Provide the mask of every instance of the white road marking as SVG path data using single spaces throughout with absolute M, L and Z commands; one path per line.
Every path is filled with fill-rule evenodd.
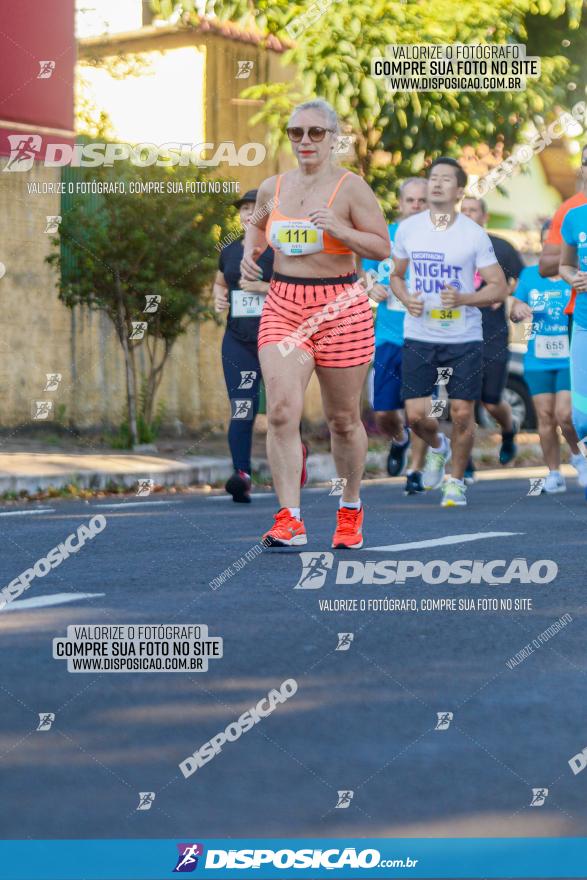
M 0 613 L 5 612 L 22 610 L 64 604 L 79 600 L 105 596 L 105 593 L 60 593 L 13 601 L 0 610 Z
M 98 503 L 94 505 L 95 507 L 106 508 L 113 508 L 152 505 L 160 505 L 177 504 L 181 502 L 175 500 L 165 501 L 161 500 L 153 501 L 118 502 L 116 503 Z
M 500 537 L 506 537 L 524 534 L 519 532 L 479 532 L 477 533 L 450 535 L 421 541 L 362 548 L 365 550 L 385 552 L 397 552 L 410 549 L 417 549 L 470 542 L 485 539 Z
M 32 515 L 51 512 L 55 512 L 55 508 L 38 508 L 40 509 L 27 510 L 5 511 L 0 512 L 0 516 L 11 516 L 28 515 Z

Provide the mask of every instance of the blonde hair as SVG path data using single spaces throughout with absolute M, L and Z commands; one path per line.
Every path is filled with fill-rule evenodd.
M 326 118 L 327 124 L 327 128 L 333 129 L 335 133 L 339 133 L 340 129 L 338 115 L 330 103 L 322 99 L 316 99 L 304 102 L 296 106 L 291 113 L 290 120 L 298 112 L 306 110 L 316 110 L 322 113 Z

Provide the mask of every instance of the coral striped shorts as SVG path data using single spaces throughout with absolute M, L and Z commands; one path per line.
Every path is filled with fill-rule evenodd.
M 274 273 L 263 308 L 258 339 L 259 349 L 268 344 L 276 344 L 284 356 L 299 354 L 303 351 L 313 358 L 317 366 L 340 368 L 356 366 L 371 362 L 374 351 L 374 327 L 372 313 L 367 294 L 355 274 L 333 278 L 309 279 L 291 277 Z

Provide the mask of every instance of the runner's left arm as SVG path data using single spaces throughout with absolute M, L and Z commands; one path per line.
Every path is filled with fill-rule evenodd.
M 559 273 L 562 278 L 573 287 L 574 287 L 578 294 L 587 292 L 587 273 L 578 269 L 577 247 L 563 240 L 561 248 L 561 252 Z
M 462 294 L 460 300 L 463 304 L 471 306 L 486 306 L 496 303 L 505 302 L 509 295 L 509 287 L 502 269 L 498 262 L 487 266 L 478 268 L 479 273 L 485 282 L 485 285 L 475 292 Z
M 361 257 L 373 259 L 381 261 L 391 256 L 391 245 L 387 225 L 376 198 L 371 189 L 359 176 L 353 175 L 348 184 L 348 194 L 350 202 L 350 226 L 329 208 L 321 208 L 309 213 L 311 221 L 317 226 L 343 243 Z

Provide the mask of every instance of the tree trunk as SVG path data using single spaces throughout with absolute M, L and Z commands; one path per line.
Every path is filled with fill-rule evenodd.
M 130 352 L 127 333 L 128 329 L 126 321 L 120 279 L 118 270 L 115 270 L 115 286 L 117 298 L 118 308 L 119 335 L 124 354 L 127 390 L 127 402 L 128 420 L 131 446 L 135 447 L 138 443 L 136 400 L 136 388 L 135 377 Z

